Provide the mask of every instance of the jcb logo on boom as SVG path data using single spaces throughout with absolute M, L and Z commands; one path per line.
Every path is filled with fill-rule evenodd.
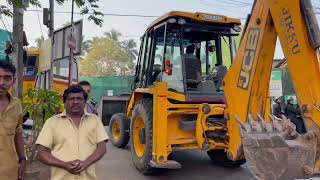
M 254 59 L 255 59 L 256 54 L 256 50 L 259 39 L 260 31 L 261 30 L 256 28 L 252 28 L 248 30 L 248 36 L 244 53 L 244 56 L 242 62 L 240 73 L 238 80 L 238 87 L 242 88 L 243 89 L 247 89 L 250 81 L 251 73 L 252 68 Z

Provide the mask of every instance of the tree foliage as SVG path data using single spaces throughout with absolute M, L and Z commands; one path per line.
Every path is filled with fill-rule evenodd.
M 128 74 L 130 70 L 129 65 L 133 63 L 130 58 L 130 54 L 115 41 L 104 37 L 100 38 L 94 38 L 92 41 L 91 51 L 86 54 L 84 60 L 80 61 L 80 74 L 86 76 L 92 76 L 113 75 L 124 75 Z
M 136 42 L 132 39 L 128 39 L 130 40 L 126 40 L 121 43 L 128 52 L 129 52 L 132 59 L 136 59 L 137 55 L 138 57 L 138 52 L 136 48 L 137 46 Z
M 23 108 L 24 115 L 29 114 L 29 118 L 33 120 L 34 123 L 32 127 L 31 134 L 25 133 L 25 141 L 26 143 L 24 148 L 26 153 L 27 159 L 30 163 L 35 160 L 36 150 L 36 145 L 35 143 L 39 133 L 41 130 L 46 120 L 54 115 L 59 111 L 62 104 L 61 98 L 58 93 L 51 91 L 43 89 L 37 89 L 29 88 L 24 95 L 22 104 Z
M 114 29 L 110 30 L 112 31 L 106 32 L 103 34 L 108 38 L 113 40 L 117 42 L 119 42 L 120 38 L 122 34 L 118 31 Z
M 40 37 L 36 39 L 35 40 L 35 41 L 37 48 L 40 48 L 45 39 L 44 38 L 42 35 L 41 37 Z
M 101 37 L 95 37 L 87 41 L 89 45 L 89 50 L 86 54 L 83 60 L 80 61 L 80 75 L 85 76 L 93 76 L 116 75 L 130 75 L 133 73 L 133 69 L 134 65 L 133 62 L 136 57 L 135 51 L 137 52 L 136 48 L 136 44 L 133 40 L 129 40 L 121 42 L 119 41 L 121 34 L 114 30 L 106 33 Z
M 98 4 L 99 0 L 75 0 L 75 5 L 82 10 L 79 12 L 84 15 L 87 14 L 89 15 L 88 18 L 89 21 L 93 21 L 96 25 L 102 26 L 103 21 L 100 17 L 104 14 L 99 11 L 98 10 L 99 6 Z M 0 14 L 3 14 L 8 16 L 12 16 L 12 12 L 11 12 L 10 8 L 7 7 L 3 5 L 0 5 Z M 25 5 L 23 5 L 21 0 L 6 0 L 8 4 L 13 6 L 16 7 L 22 7 Z M 41 7 L 41 0 L 29 0 L 29 4 L 33 6 Z M 72 0 L 54 0 L 60 5 L 62 5 L 66 2 Z

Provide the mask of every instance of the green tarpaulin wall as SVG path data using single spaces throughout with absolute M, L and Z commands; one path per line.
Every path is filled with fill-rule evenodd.
M 104 76 L 100 77 L 80 77 L 80 80 L 84 80 L 88 81 L 91 85 L 93 92 L 93 98 L 96 102 L 100 102 L 102 96 L 107 96 L 108 94 L 108 90 L 112 90 L 113 95 L 125 94 L 126 93 L 131 93 L 131 86 L 133 82 L 134 78 L 135 77 L 129 76 Z
M 10 41 L 10 36 L 12 36 L 12 34 L 10 32 L 0 29 L 0 60 L 4 60 L 5 58 L 5 51 L 4 53 L 5 49 L 6 43 L 9 39 Z

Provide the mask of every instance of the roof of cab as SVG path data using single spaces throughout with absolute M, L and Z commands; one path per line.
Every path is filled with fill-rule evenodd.
M 204 13 L 200 12 L 190 13 L 192 12 L 176 11 L 171 11 L 158 18 L 149 25 L 148 29 L 149 29 L 158 24 L 162 22 L 167 19 L 171 18 L 172 17 L 176 17 L 189 18 L 196 21 L 209 23 L 218 24 L 236 24 L 240 25 L 241 23 L 240 19 L 232 18 L 227 17 L 227 16 L 212 14 Z

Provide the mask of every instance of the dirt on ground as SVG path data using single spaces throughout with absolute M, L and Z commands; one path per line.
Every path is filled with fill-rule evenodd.
M 50 167 L 38 161 L 35 161 L 30 164 L 28 164 L 27 169 L 25 175 L 25 179 L 28 180 L 49 180 L 50 174 Z

